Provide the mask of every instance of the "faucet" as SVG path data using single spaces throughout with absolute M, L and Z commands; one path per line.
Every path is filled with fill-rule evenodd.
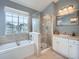
M 20 46 L 20 44 L 18 40 L 16 40 L 17 47 L 18 46 Z

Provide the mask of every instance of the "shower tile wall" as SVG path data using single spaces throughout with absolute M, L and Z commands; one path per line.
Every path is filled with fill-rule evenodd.
M 42 43 L 45 43 L 45 41 L 48 47 L 50 47 L 52 45 L 52 40 L 51 39 L 52 39 L 52 34 L 55 29 L 56 26 L 55 25 L 56 24 L 56 9 L 55 8 L 56 8 L 56 4 L 52 3 L 41 13 L 41 36 L 42 36 L 42 40 L 41 41 L 42 41 Z M 45 15 L 49 15 L 51 18 L 50 20 L 43 19 L 43 18 Z M 50 23 L 47 25 L 48 22 Z M 48 29 L 48 31 L 46 29 Z M 48 27 L 47 27 L 48 26 Z

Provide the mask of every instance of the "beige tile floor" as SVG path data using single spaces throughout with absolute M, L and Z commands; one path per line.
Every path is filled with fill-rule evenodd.
M 39 57 L 35 56 L 31 56 L 27 58 L 24 59 L 67 59 L 57 54 L 50 49 L 50 50 L 47 51 L 41 54 Z

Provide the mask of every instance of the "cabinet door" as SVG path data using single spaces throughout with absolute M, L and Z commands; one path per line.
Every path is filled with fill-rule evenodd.
M 58 51 L 58 38 L 54 37 L 53 40 L 53 49 L 56 51 Z
M 76 52 L 77 58 L 78 59 L 79 59 L 79 41 L 76 41 L 76 48 L 77 54 Z
M 77 53 L 78 59 L 79 59 L 79 41 L 77 41 L 77 48 L 78 52 Z
M 79 59 L 79 55 L 78 57 L 79 53 L 79 49 L 78 51 L 79 47 L 79 42 L 74 40 L 69 40 L 69 59 Z
M 60 38 L 59 49 L 59 53 L 66 57 L 68 56 L 68 39 L 66 38 Z
M 53 37 L 52 42 L 52 49 L 55 49 L 55 37 Z

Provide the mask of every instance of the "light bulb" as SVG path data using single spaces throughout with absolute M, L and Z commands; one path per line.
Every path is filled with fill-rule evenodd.
M 69 6 L 68 9 L 69 13 L 71 13 L 75 11 L 73 6 Z
M 63 10 L 59 10 L 59 13 L 63 12 L 61 11 Z
M 67 8 L 65 8 L 63 9 L 64 15 L 68 14 L 68 12 Z
M 61 10 L 59 10 L 58 15 L 61 16 L 63 15 L 63 11 Z

